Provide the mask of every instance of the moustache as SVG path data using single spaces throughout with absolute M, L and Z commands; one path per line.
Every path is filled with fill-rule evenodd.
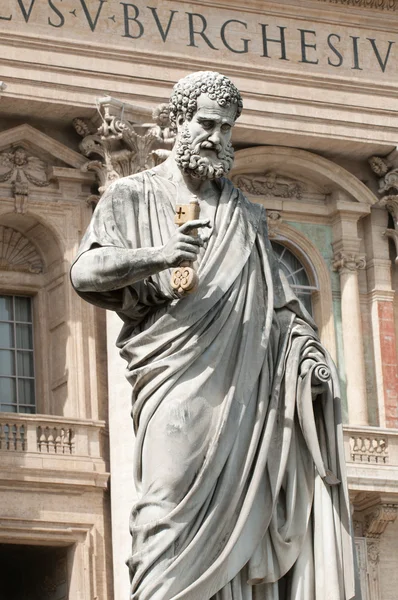
M 214 144 L 214 143 L 207 140 L 205 140 L 197 145 L 197 149 L 200 150 L 200 149 L 213 150 L 218 155 L 222 152 L 223 148 L 224 147 L 220 144 Z

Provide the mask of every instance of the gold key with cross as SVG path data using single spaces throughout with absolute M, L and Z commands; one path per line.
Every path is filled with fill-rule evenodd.
M 179 267 L 173 269 L 170 280 L 172 288 L 179 293 L 191 293 L 196 289 L 198 282 L 198 278 L 197 274 L 193 268 L 191 261 L 183 261 Z M 198 200 L 196 196 L 194 196 L 188 205 L 178 204 L 176 206 L 175 222 L 179 227 L 188 221 L 197 220 L 200 215 L 200 209 Z M 192 229 L 189 234 L 195 237 L 198 235 L 198 229 Z

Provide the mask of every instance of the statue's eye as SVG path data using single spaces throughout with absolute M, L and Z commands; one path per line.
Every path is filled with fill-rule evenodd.
M 214 122 L 210 120 L 205 120 L 201 122 L 202 127 L 206 130 L 209 130 L 213 128 L 214 126 Z
M 221 131 L 224 133 L 228 133 L 231 129 L 231 125 L 230 125 L 227 123 L 226 123 L 221 126 Z

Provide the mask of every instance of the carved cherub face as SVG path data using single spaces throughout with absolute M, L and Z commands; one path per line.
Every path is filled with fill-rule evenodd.
M 14 164 L 17 166 L 21 167 L 27 163 L 27 155 L 24 149 L 22 148 L 17 148 L 14 154 Z
M 167 104 L 160 104 L 153 112 L 153 117 L 157 125 L 161 127 L 166 127 L 169 123 L 169 105 Z
M 197 101 L 197 110 L 190 120 L 179 117 L 177 125 L 178 134 L 176 162 L 186 172 L 197 178 L 204 179 L 219 178 L 229 172 L 233 163 L 233 150 L 230 140 L 237 113 L 237 105 L 222 106 L 215 100 L 211 100 L 207 94 L 201 94 Z

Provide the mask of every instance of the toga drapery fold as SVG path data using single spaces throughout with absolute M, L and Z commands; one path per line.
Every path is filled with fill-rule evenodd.
M 102 307 L 116 310 L 125 322 L 117 343 L 128 365 L 126 375 L 132 386 L 132 412 L 136 434 L 135 475 L 139 499 L 132 511 L 131 528 L 133 547 L 129 562 L 134 600 L 347 600 L 355 596 L 348 496 L 345 480 L 338 379 L 328 354 L 319 342 L 312 319 L 298 301 L 278 271 L 267 236 L 265 210 L 251 203 L 227 180 L 219 180 L 220 194 L 211 236 L 198 258 L 199 287 L 193 294 L 179 299 L 169 285 L 170 270 L 110 292 L 80 292 L 82 297 Z M 163 246 L 174 231 L 175 185 L 153 170 L 118 181 L 102 196 L 73 268 L 78 268 L 80 255 L 96 247 L 111 247 L 116 250 Z M 324 392 L 313 401 L 311 390 L 312 369 L 323 364 L 333 373 Z M 311 368 L 301 377 L 303 360 L 311 360 Z

